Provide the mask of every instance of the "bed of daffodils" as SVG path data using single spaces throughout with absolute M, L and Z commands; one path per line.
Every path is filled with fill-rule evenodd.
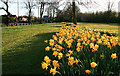
M 50 59 L 50 56 L 45 56 L 42 63 L 41 64 L 43 69 L 49 72 L 49 74 L 54 75 L 77 75 L 92 75 L 105 74 L 103 75 L 119 74 L 120 72 L 120 53 L 119 49 L 120 45 L 120 42 L 118 37 L 108 36 L 105 34 L 101 35 L 99 32 L 95 32 L 87 29 L 83 29 L 81 26 L 77 25 L 73 25 L 69 26 L 62 26 L 60 30 L 60 32 L 55 34 L 52 39 L 44 41 L 49 45 L 47 47 L 46 45 L 45 51 L 46 51 L 52 55 Z

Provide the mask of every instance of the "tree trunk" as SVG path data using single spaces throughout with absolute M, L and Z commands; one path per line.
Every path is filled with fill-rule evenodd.
M 54 19 L 55 10 L 54 8 L 53 11 L 53 17 Z
M 76 13 L 75 4 L 75 0 L 73 0 L 72 4 L 73 8 L 73 23 L 76 24 L 77 24 Z
M 111 11 L 107 11 L 107 24 L 111 23 L 110 22 L 111 15 Z
M 54 7 L 53 10 L 53 20 L 54 22 L 55 11 Z
M 44 10 L 44 3 L 42 1 L 41 5 L 40 12 L 41 24 L 42 22 L 42 18 Z
M 30 23 L 31 17 L 31 13 L 32 9 L 29 1 L 28 3 L 29 10 L 28 21 L 29 25 Z
M 7 16 L 7 20 L 6 24 L 8 27 L 9 23 L 9 17 L 10 15 L 8 11 L 9 6 L 8 5 L 8 0 L 7 0 L 6 7 Z
M 31 8 L 29 11 L 28 22 L 30 25 L 31 21 L 30 23 L 31 17 Z

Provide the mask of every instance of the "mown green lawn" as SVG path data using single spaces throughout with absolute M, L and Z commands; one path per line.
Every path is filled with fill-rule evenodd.
M 52 38 L 52 35 L 59 31 L 60 27 L 66 24 L 58 23 L 49 23 L 47 24 L 32 25 L 16 26 L 6 27 L 2 27 L 2 64 L 2 70 L 3 74 L 40 74 L 44 72 L 41 67 L 41 62 L 44 56 L 47 55 L 49 54 L 43 50 L 48 45 L 44 43 L 44 41 L 49 39 Z M 98 24 L 84 23 L 77 23 L 79 24 L 86 27 L 90 28 L 102 28 L 107 30 L 110 28 L 107 26 L 111 26 L 110 30 L 111 29 L 117 31 L 118 31 L 117 25 L 115 23 L 115 25 Z M 97 26 L 99 25 L 99 27 Z
M 104 23 L 77 23 L 80 25 L 84 27 L 90 28 L 98 31 L 101 31 L 113 33 L 117 33 L 117 35 L 119 31 L 117 30 L 120 28 L 119 24 L 115 23 L 106 24 Z
M 2 63 L 2 73 L 5 74 L 40 74 L 42 73 L 41 62 L 45 54 L 46 56 L 47 54 L 44 50 L 44 49 L 47 45 L 44 42 L 44 40 L 47 40 L 53 37 L 51 36 L 60 30 L 58 29 L 64 24 L 55 23 L 51 23 L 49 24 L 32 25 L 31 25 L 8 27 L 3 27 L 2 30 L 2 60 L 3 60 Z

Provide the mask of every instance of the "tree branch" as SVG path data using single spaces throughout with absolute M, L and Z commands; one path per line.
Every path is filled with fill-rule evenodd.
M 1 11 L 2 9 L 7 13 L 9 14 L 7 15 L 13 15 L 11 13 L 4 8 L 2 7 L 0 7 Z
M 1 9 L 5 10 L 5 8 L 1 7 L 0 8 Z

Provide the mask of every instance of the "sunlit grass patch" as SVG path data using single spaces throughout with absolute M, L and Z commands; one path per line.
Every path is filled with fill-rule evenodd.
M 113 33 L 117 33 L 118 35 L 118 28 L 120 28 L 120 26 L 117 25 L 119 24 L 109 24 L 95 23 L 77 23 L 80 25 L 84 27 L 91 28 L 91 29 L 103 31 Z

